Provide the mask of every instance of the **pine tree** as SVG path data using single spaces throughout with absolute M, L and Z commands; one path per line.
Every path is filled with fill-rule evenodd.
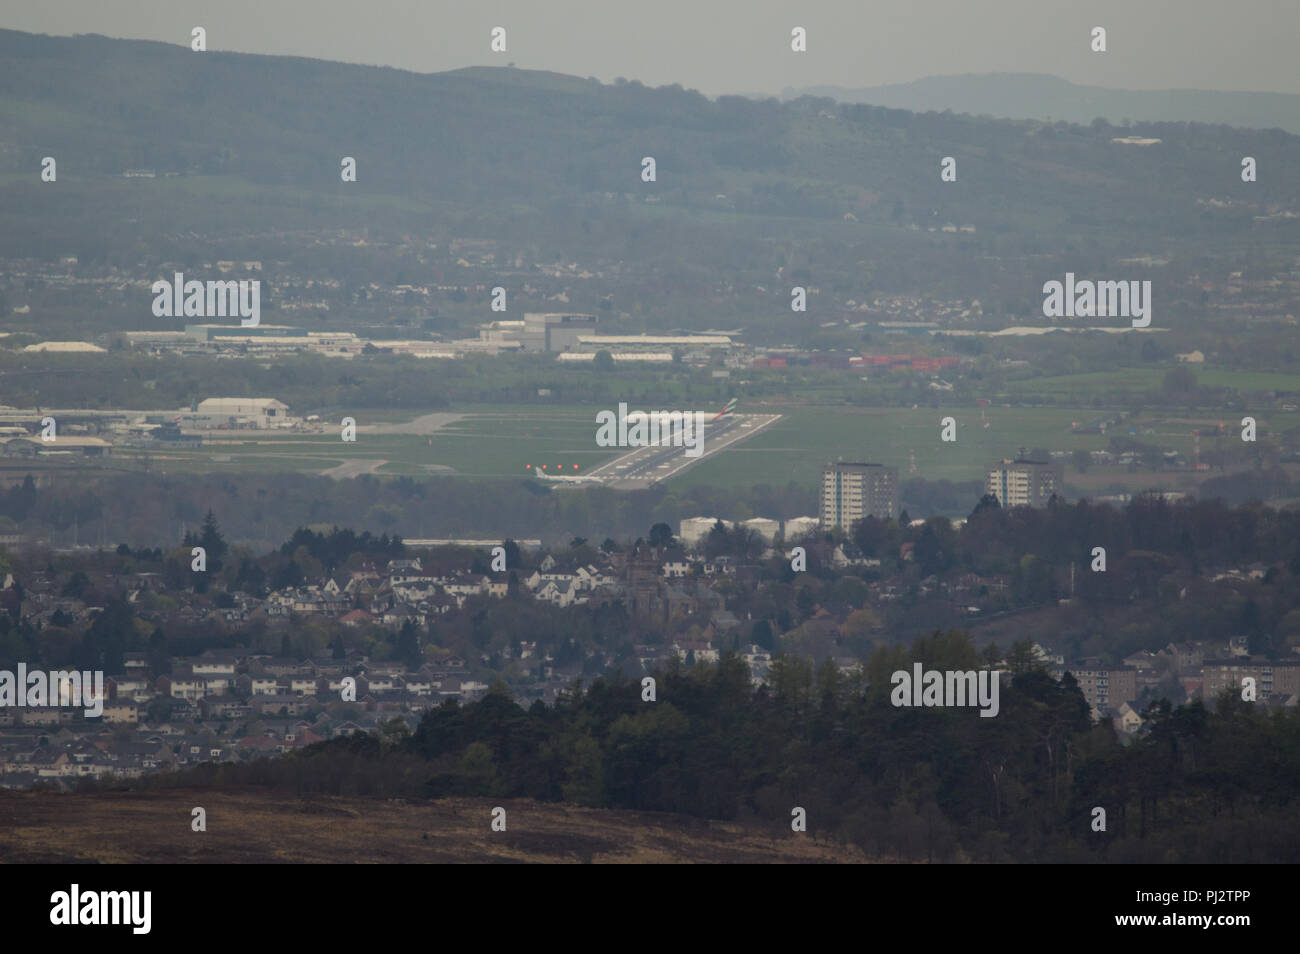
M 213 511 L 210 508 L 203 522 L 200 535 L 197 544 L 203 546 L 210 564 L 214 561 L 219 562 L 220 558 L 226 554 L 229 548 L 220 533 Z

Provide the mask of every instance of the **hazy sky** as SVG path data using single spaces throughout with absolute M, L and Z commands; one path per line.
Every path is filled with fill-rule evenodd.
M 0 0 L 0 27 L 50 34 L 98 33 L 113 37 L 151 39 L 188 45 L 192 26 L 206 27 L 209 50 L 292 55 L 434 72 L 471 65 L 515 65 L 611 80 L 620 75 L 656 86 L 675 82 L 711 95 L 728 92 L 780 92 L 783 87 L 828 84 L 855 87 L 903 82 L 933 75 L 998 71 L 1051 73 L 1080 84 L 1133 89 L 1192 88 L 1300 93 L 1299 0 L 796 0 L 399 0 Z M 1108 29 L 1108 52 L 1099 55 L 1089 50 L 1089 33 L 1095 25 Z M 489 49 L 489 30 L 496 25 L 507 29 L 508 52 L 494 55 Z M 790 29 L 798 25 L 808 30 L 808 53 L 790 52 Z

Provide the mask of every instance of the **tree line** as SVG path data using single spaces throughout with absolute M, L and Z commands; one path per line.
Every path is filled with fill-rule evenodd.
M 282 759 L 216 765 L 127 783 L 131 786 L 260 785 L 282 792 L 437 798 L 451 796 L 517 798 L 738 820 L 789 834 L 792 808 L 805 808 L 809 832 L 855 844 L 876 857 L 911 861 L 1052 862 L 1294 862 L 1300 858 L 1300 714 L 1222 698 L 1214 707 L 1156 705 L 1147 710 L 1148 731 L 1124 746 L 1108 723 L 1091 726 L 1084 697 L 1071 676 L 1058 682 L 1034 666 L 1024 646 L 1012 655 L 1013 670 L 1002 675 L 1001 711 L 995 719 L 961 708 L 895 708 L 888 699 L 888 670 L 904 657 L 935 670 L 970 670 L 984 666 L 966 634 L 952 630 L 919 640 L 901 657 L 880 656 L 854 673 L 794 656 L 776 661 L 767 685 L 754 689 L 744 660 L 726 653 L 716 665 L 674 666 L 656 673 L 656 701 L 645 701 L 644 685 L 618 674 L 575 687 L 553 706 L 520 707 L 500 686 L 469 706 L 450 701 L 428 712 L 413 733 L 395 721 L 376 734 L 331 740 Z M 1105 830 L 1096 830 L 1097 807 L 1105 810 Z

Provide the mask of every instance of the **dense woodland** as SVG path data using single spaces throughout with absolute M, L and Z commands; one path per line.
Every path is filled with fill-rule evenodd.
M 165 476 L 156 472 L 106 476 L 90 481 L 67 480 L 41 487 L 28 478 L 0 492 L 0 526 L 15 526 L 40 537 L 53 532 L 62 546 L 77 524 L 83 542 L 126 543 L 133 547 L 175 547 L 184 529 L 196 527 L 210 508 L 216 512 L 228 540 L 244 542 L 255 555 L 271 550 L 300 527 L 337 525 L 374 533 L 397 533 L 410 538 L 493 536 L 567 541 L 573 537 L 634 539 L 652 524 L 706 514 L 733 521 L 759 515 L 782 519 L 815 512 L 816 498 L 810 487 L 757 485 L 741 490 L 704 487 L 623 492 L 601 487 L 556 491 L 538 481 L 525 479 L 486 481 L 460 477 L 424 479 L 364 476 L 342 481 L 302 474 Z M 979 499 L 978 486 L 916 483 L 916 496 L 903 499 L 916 505 L 947 501 L 959 513 Z

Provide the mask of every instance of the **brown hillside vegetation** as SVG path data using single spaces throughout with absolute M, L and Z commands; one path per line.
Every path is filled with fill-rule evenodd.
M 868 859 L 854 848 L 814 840 L 813 835 L 662 814 L 590 809 L 529 801 L 453 798 L 424 803 L 327 796 L 288 797 L 253 789 L 212 791 L 185 789 L 147 792 L 108 792 L 91 795 L 0 791 L 0 861 L 11 864 L 34 863 L 507 863 L 861 863 Z M 491 809 L 498 804 L 507 810 L 507 831 L 490 831 Z M 207 832 L 191 832 L 191 811 L 197 805 L 206 809 Z

